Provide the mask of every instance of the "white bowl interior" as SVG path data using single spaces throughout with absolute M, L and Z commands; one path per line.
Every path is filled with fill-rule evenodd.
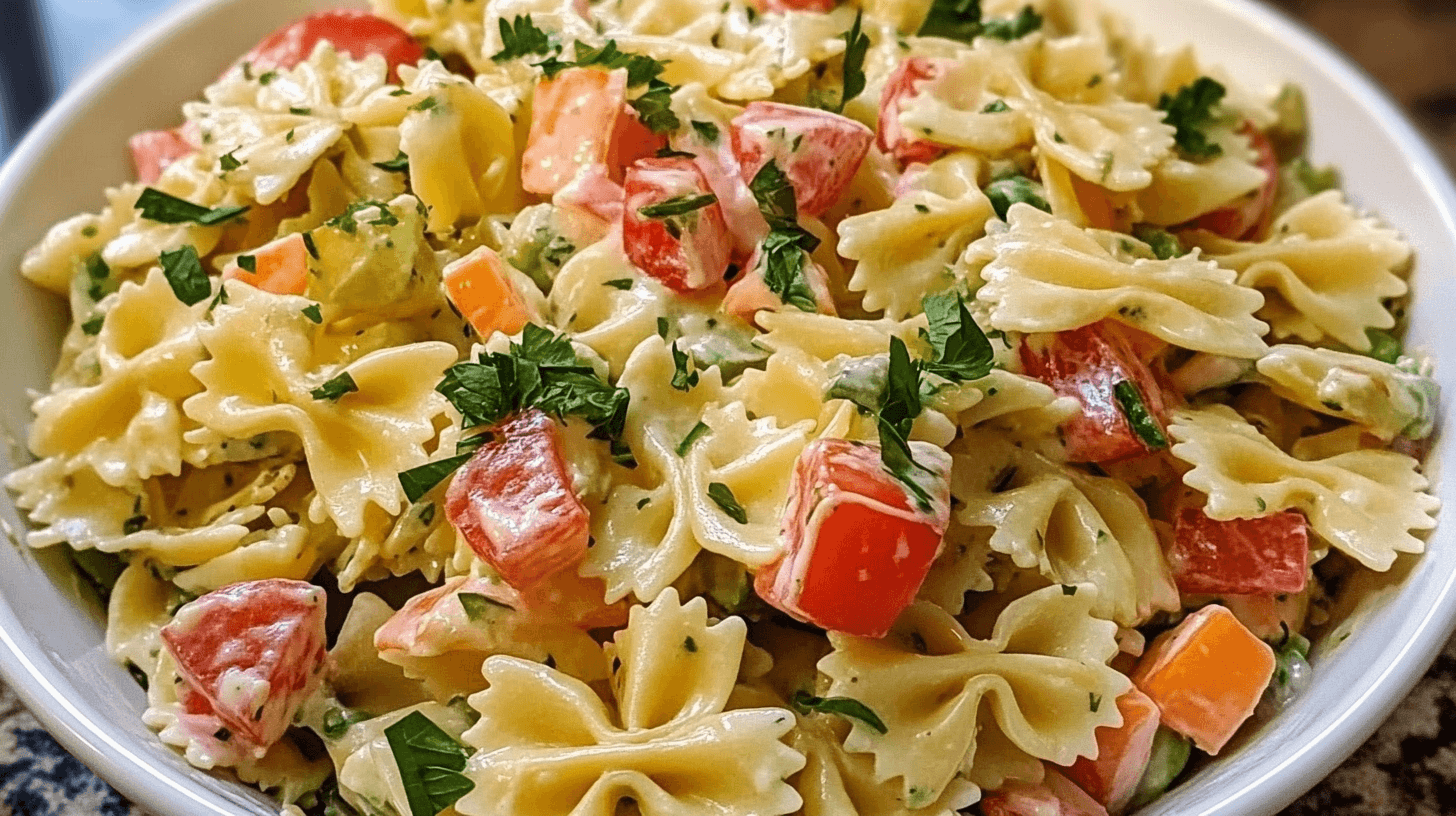
M 65 306 L 14 275 L 24 251 L 56 220 L 102 205 L 101 190 L 131 173 L 124 142 L 134 131 L 176 125 L 179 105 L 269 30 L 314 8 L 341 5 L 327 0 L 201 0 L 154 24 L 82 81 L 43 119 L 0 172 L 0 269 L 13 276 L 0 290 L 0 345 L 11 350 L 3 359 L 6 387 L 0 390 L 0 422 L 13 440 L 22 440 L 30 417 L 27 389 L 46 389 L 65 319 Z M 1176 44 L 1195 32 L 1200 53 L 1255 88 L 1290 80 L 1302 84 L 1311 100 L 1315 159 L 1338 164 L 1355 199 L 1401 230 L 1418 252 L 1409 346 L 1438 354 L 1437 376 L 1448 396 L 1456 393 L 1456 322 L 1444 318 L 1440 304 L 1456 301 L 1456 194 L 1442 166 L 1394 105 L 1361 73 L 1317 38 L 1252 0 L 1119 0 L 1143 32 Z M 126 671 L 110 663 L 103 650 L 104 628 L 94 608 L 82 604 L 62 558 L 16 544 L 0 548 L 0 672 L 62 743 L 130 798 L 160 816 L 198 813 L 272 814 L 277 806 L 241 786 L 193 770 L 140 722 L 145 697 Z M 1315 686 L 1279 718 L 1145 813 L 1158 816 L 1274 814 L 1332 769 L 1364 740 L 1404 696 L 1445 642 L 1456 615 L 1456 533 L 1447 522 L 1403 585 L 1374 607 L 1351 638 L 1317 657 Z M 25 526 L 8 498 L 0 506 L 8 534 Z M 19 442 L 0 453 L 5 471 L 28 458 Z M 1452 505 L 1456 492 L 1439 483 L 1436 492 Z M 1437 462 L 1447 445 L 1441 441 L 1432 457 Z M 1441 419 L 1449 424 L 1449 396 Z

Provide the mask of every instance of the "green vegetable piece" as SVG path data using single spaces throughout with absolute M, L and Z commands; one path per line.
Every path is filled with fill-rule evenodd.
M 1222 155 L 1222 147 L 1208 139 L 1207 128 L 1217 120 L 1219 113 L 1219 104 L 1227 93 L 1225 87 L 1214 79 L 1204 76 L 1183 87 L 1174 95 L 1162 94 L 1157 108 L 1166 112 L 1165 122 L 1175 128 L 1175 142 L 1180 151 L 1189 159 L 1206 160 Z
M 332 740 L 336 740 L 343 736 L 353 725 L 371 719 L 371 715 L 361 710 L 342 707 L 331 707 L 323 714 L 322 725 L 323 736 Z
M 473 456 L 472 452 L 425 464 L 398 474 L 398 479 L 409 501 L 413 503 L 418 501 L 437 485 L 452 474 Z
M 1374 359 L 1391 364 L 1397 363 L 1403 352 L 1402 342 L 1389 331 L 1375 328 L 1367 328 L 1365 333 L 1371 344 L 1371 348 L 1366 354 Z
M 630 101 L 629 105 L 637 112 L 639 121 L 655 134 L 671 133 L 681 128 L 681 122 L 671 109 L 671 95 L 677 88 L 659 80 L 654 79 L 649 82 L 647 91 L 637 98 Z
M 798 229 L 797 220 L 797 207 L 794 189 L 788 177 L 775 159 L 770 159 L 755 175 L 748 185 L 758 204 L 760 210 L 772 228 L 776 230 Z
M 706 121 L 692 120 L 690 124 L 694 131 L 706 141 L 710 144 L 716 144 L 719 140 L 721 135 L 720 128 L 714 123 Z
M 1306 197 L 1341 187 L 1341 178 L 1338 169 L 1332 166 L 1316 167 L 1305 158 L 1299 157 L 1291 162 L 1288 169 L 1294 181 L 1304 189 Z
M 616 279 L 605 281 L 603 285 L 619 290 L 625 291 L 631 289 L 633 285 L 633 280 L 629 278 Z
M 127 565 L 120 555 L 92 549 L 77 550 L 67 545 L 68 553 L 77 570 L 79 577 L 96 592 L 103 606 L 108 603 L 113 589 Z
M 1166 436 L 1156 420 L 1149 411 L 1139 390 L 1133 382 L 1124 380 L 1114 384 L 1114 396 L 1134 432 L 1149 449 L 1155 451 L 1165 449 L 1168 444 Z
M 474 788 L 474 783 L 461 773 L 465 768 L 469 752 L 426 716 L 416 710 L 384 730 L 385 737 L 394 756 L 410 809 L 410 816 L 436 816 Z
M 198 303 L 212 295 L 211 284 L 203 269 L 196 249 L 191 245 L 185 245 L 177 250 L 162 252 L 159 259 L 165 277 L 177 298 L 189 307 Z
M 985 189 L 985 193 L 991 202 L 994 210 L 999 218 L 1004 221 L 1011 206 L 1016 203 L 1025 203 L 1050 214 L 1051 208 L 1044 196 L 1042 187 L 1023 175 L 1014 175 L 991 182 Z
M 241 167 L 243 162 L 235 158 L 233 154 L 237 151 L 235 150 L 219 157 L 219 167 L 224 172 L 230 172 Z
M 395 158 L 381 162 L 374 163 L 374 166 L 387 172 L 393 172 L 400 173 L 407 172 L 409 165 L 409 158 L 401 149 Z M 505 23 L 503 19 L 501 22 L 504 27 Z
M 311 396 L 316 400 L 324 400 L 336 402 L 344 395 L 360 390 L 349 372 L 344 371 L 310 392 Z
M 676 447 L 675 451 L 679 457 L 685 456 L 697 440 L 711 433 L 711 427 L 700 421 L 694 425 L 694 426 Z
M 469 620 L 473 622 L 478 622 L 492 616 L 500 611 L 515 612 L 515 608 L 482 594 L 465 592 L 459 593 L 457 597 Z
M 988 339 L 973 318 L 959 294 L 952 293 L 925 297 L 922 303 L 929 325 L 920 332 L 932 348 L 932 358 L 922 366 L 924 370 L 955 382 L 979 379 L 990 373 L 993 364 L 994 352 Z
M 1013 41 L 1041 29 L 1044 18 L 1028 5 L 1023 7 L 1016 16 L 1006 20 L 995 19 L 984 22 L 984 36 L 1004 41 Z
M 700 378 L 698 372 L 692 369 L 691 361 L 688 354 L 680 350 L 676 341 L 669 347 L 673 359 L 675 371 L 670 383 L 673 388 L 680 391 L 687 392 L 697 385 Z
M 517 15 L 512 23 L 502 17 L 499 21 L 499 28 L 503 49 L 490 58 L 497 63 L 534 54 L 539 55 L 549 55 L 556 51 L 556 47 L 548 33 L 536 27 L 530 15 Z
M 310 321 L 316 324 L 321 324 L 322 320 L 320 304 L 315 303 L 301 310 L 301 313 Z
M 1141 224 L 1135 226 L 1133 230 L 1134 237 L 1146 244 L 1151 248 L 1155 257 L 1160 260 L 1166 260 L 1188 254 L 1177 236 L 1164 229 L 1150 225 Z
M 747 524 L 747 512 L 737 501 L 732 491 L 726 484 L 719 482 L 713 482 L 708 485 L 708 496 L 731 518 L 739 524 Z
M 981 0 L 934 0 L 926 18 L 916 33 L 920 36 L 934 36 L 970 43 L 983 33 Z
M 103 327 L 105 318 L 105 313 L 97 313 L 79 325 L 84 334 L 91 336 L 97 335 Z
M 1160 726 L 1155 736 L 1150 759 L 1127 810 L 1132 812 L 1153 801 L 1165 793 L 1172 785 L 1185 768 L 1191 755 L 1191 742 L 1165 726 Z
M 801 238 L 809 233 L 795 230 L 791 232 L 778 230 L 771 231 L 761 245 L 765 284 L 784 303 L 805 312 L 815 312 L 818 308 L 818 302 L 806 275 L 806 264 L 810 262 Z
M 638 212 L 642 217 L 652 219 L 662 219 L 677 216 L 681 216 L 712 205 L 718 201 L 716 195 L 709 193 L 701 195 L 693 196 L 685 195 L 674 197 L 656 204 L 646 206 L 639 208 Z
M 863 13 L 861 9 L 851 27 L 844 35 L 846 45 L 843 61 L 843 88 L 838 104 L 832 109 L 837 113 L 842 112 L 847 104 L 862 93 L 866 85 L 866 76 L 864 70 L 864 63 L 870 44 L 869 37 L 862 32 L 862 23 Z
M 813 712 L 831 714 L 860 722 L 882 735 L 887 733 L 888 728 L 876 713 L 860 701 L 846 697 L 833 697 L 827 698 L 815 696 L 801 690 L 796 692 L 790 702 L 794 709 L 802 714 L 807 714 Z
M 220 224 L 245 213 L 251 208 L 247 206 L 230 206 L 210 209 L 171 195 L 151 187 L 147 187 L 138 198 L 135 207 L 140 210 L 143 218 L 161 223 L 177 224 L 191 222 L 206 226 Z

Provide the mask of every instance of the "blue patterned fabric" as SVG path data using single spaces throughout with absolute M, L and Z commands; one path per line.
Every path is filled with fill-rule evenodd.
M 114 790 L 96 777 L 81 763 L 66 752 L 19 703 L 9 690 L 0 685 L 0 816 L 144 816 Z

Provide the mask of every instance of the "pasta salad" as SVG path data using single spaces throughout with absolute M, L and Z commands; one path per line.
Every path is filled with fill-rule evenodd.
M 894 816 L 1116 814 L 1137 810 L 1276 713 L 1309 683 L 1311 639 L 1332 647 L 1348 604 L 1423 549 L 1438 506 L 1421 469 L 1439 398 L 1428 364 L 1399 341 L 1413 252 L 1397 233 L 1347 200 L 1334 169 L 1311 164 L 1302 93 L 1242 88 L 1186 47 L 1152 41 L 1091 0 L 375 0 L 373 11 L 322 11 L 271 34 L 184 107 L 179 126 L 130 139 L 137 179 L 107 190 L 103 209 L 58 223 L 24 259 L 22 275 L 69 301 L 73 321 L 27 437 L 36 461 L 7 475 L 35 547 L 64 547 L 107 606 L 107 648 L 146 691 L 145 722 L 197 768 L 224 771 L 277 796 L 286 813 L 374 816 Z

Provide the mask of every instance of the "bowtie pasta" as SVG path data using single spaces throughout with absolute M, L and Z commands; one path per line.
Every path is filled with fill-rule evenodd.
M 22 275 L 67 300 L 73 317 L 50 388 L 36 395 L 28 443 L 37 460 L 5 478 L 31 522 L 30 545 L 63 548 L 108 607 L 107 651 L 147 689 L 144 721 L 199 769 L 224 769 L 276 796 L 291 816 L 927 816 L 1129 812 L 1175 785 L 1194 751 L 1211 756 L 1301 692 L 1335 623 L 1335 590 L 1352 572 L 1392 573 L 1423 550 L 1438 507 L 1421 467 L 1440 399 L 1429 361 L 1400 344 L 1412 249 L 1306 157 L 1305 101 L 1297 88 L 1240 88 L 1188 47 L 1164 48 L 1090 0 L 611 0 L 376 0 L 373 11 L 324 11 L 281 29 L 183 107 L 180 125 L 131 139 L 137 178 L 106 192 L 103 210 L 58 223 L 24 259 Z

